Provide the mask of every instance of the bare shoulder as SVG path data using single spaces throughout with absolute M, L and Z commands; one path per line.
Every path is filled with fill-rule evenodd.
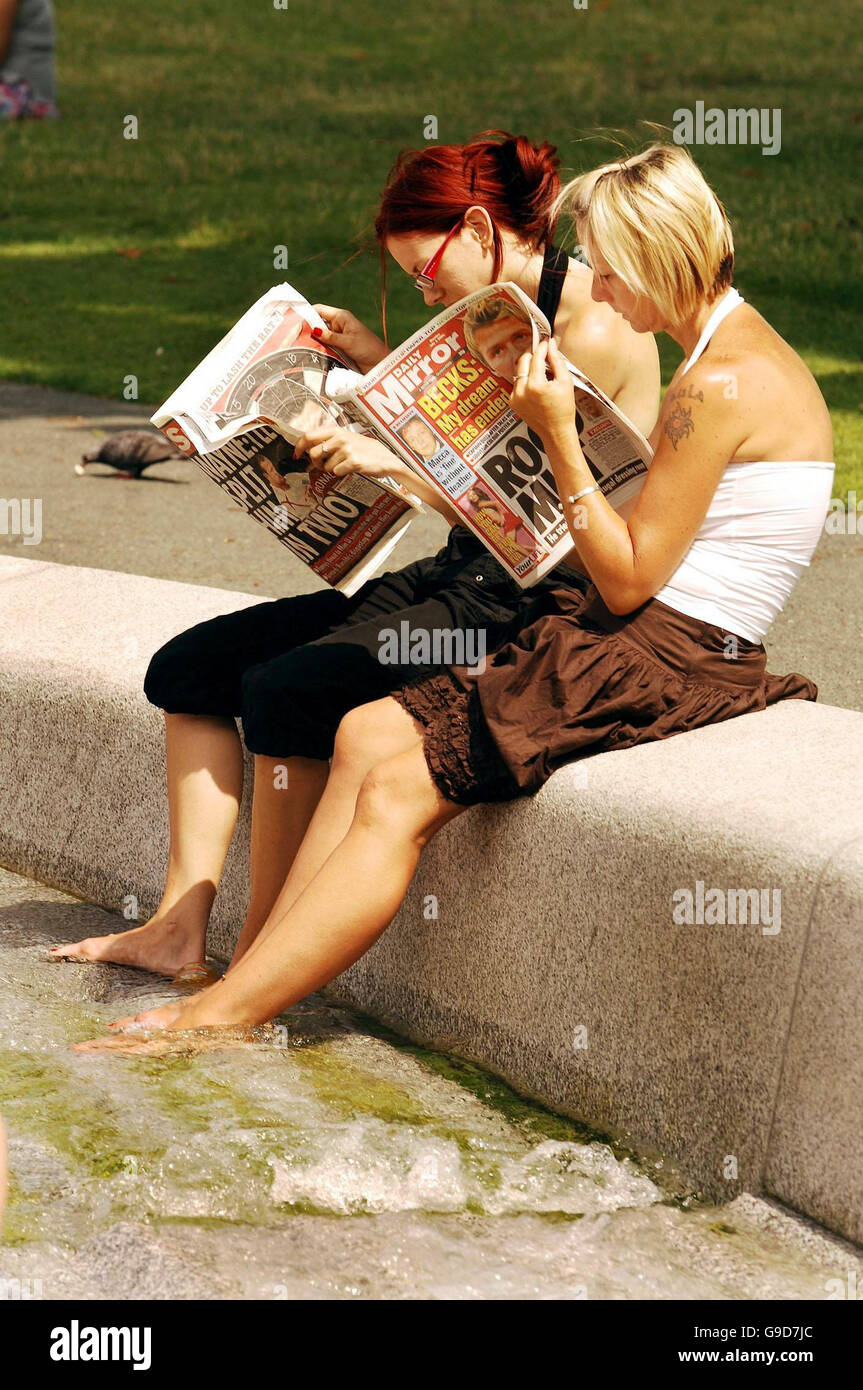
M 577 262 L 572 261 L 555 326 L 563 354 L 623 408 L 647 434 L 656 418 L 659 390 L 659 359 L 655 340 L 651 334 L 636 334 L 628 323 L 605 303 L 597 303 L 591 298 L 592 272 Z
M 646 335 L 637 335 L 620 315 L 616 314 L 607 303 L 596 303 L 591 296 L 592 272 L 578 262 L 571 261 L 556 325 L 563 352 L 573 360 L 579 351 L 595 353 L 619 351 L 623 344 L 636 345 Z M 645 345 L 651 347 L 649 339 Z
M 823 401 L 817 382 L 804 361 L 791 345 L 752 307 L 745 304 L 719 327 L 698 366 L 708 373 L 711 369 L 737 373 L 739 393 L 758 393 L 768 389 L 777 400 L 802 401 L 808 406 Z
M 741 361 L 734 357 L 721 356 L 709 362 L 702 358 L 682 376 L 675 376 L 665 394 L 658 422 L 651 441 L 656 448 L 663 437 L 670 443 L 675 453 L 697 433 L 702 438 L 707 431 L 713 440 L 721 438 L 729 459 L 737 446 L 740 432 L 738 409 L 728 404 L 734 399 L 738 381 L 743 374 Z
M 832 459 L 832 434 L 829 413 L 815 378 L 793 348 L 750 305 L 744 305 L 719 326 L 702 356 L 690 369 L 673 381 L 664 399 L 660 422 L 661 430 L 672 439 L 699 417 L 713 429 L 720 428 L 730 444 L 732 461 Z

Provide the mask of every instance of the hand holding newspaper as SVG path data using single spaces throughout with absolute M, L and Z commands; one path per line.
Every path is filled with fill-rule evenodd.
M 322 323 L 310 305 L 286 283 L 265 293 L 154 415 L 152 422 L 320 577 L 350 595 L 382 565 L 420 505 L 406 488 L 391 478 L 306 472 L 293 458 L 293 443 L 325 421 L 370 433 L 396 454 L 456 512 L 521 587 L 528 588 L 566 557 L 573 544 L 542 441 L 509 407 L 517 360 L 551 332 L 539 308 L 516 285 L 502 282 L 468 296 L 425 325 L 363 377 L 331 348 L 321 349 L 310 331 Z M 577 429 L 587 463 L 609 502 L 619 509 L 639 492 L 652 456 L 648 441 L 578 369 L 568 363 L 572 375 Z

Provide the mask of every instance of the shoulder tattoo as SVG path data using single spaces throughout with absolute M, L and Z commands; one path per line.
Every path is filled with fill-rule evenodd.
M 670 440 L 676 452 L 680 441 L 689 437 L 695 431 L 695 422 L 692 417 L 693 411 L 692 404 L 686 405 L 683 401 L 696 402 L 703 402 L 704 398 L 702 390 L 694 390 L 689 385 L 677 388 L 670 396 L 670 407 L 663 425 L 663 432 Z
M 663 432 L 670 440 L 676 452 L 680 441 L 688 438 L 695 429 L 695 423 L 692 417 L 692 408 L 684 406 L 680 403 L 674 403 L 667 415 L 663 425 Z

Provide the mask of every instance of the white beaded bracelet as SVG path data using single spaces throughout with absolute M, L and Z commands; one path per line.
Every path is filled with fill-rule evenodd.
M 566 500 L 570 504 L 576 503 L 582 498 L 591 493 L 600 491 L 600 488 L 598 484 L 593 485 L 585 488 L 574 495 L 569 496 Z

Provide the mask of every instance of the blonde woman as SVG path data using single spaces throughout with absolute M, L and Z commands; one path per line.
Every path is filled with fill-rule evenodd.
M 593 268 L 593 297 L 608 304 L 640 333 L 667 332 L 686 354 L 666 394 L 653 438 L 656 456 L 633 512 L 622 520 L 598 491 L 578 445 L 571 383 L 556 345 L 546 342 L 518 363 L 513 405 L 545 441 L 582 561 L 593 582 L 585 598 L 561 588 L 555 611 L 539 618 L 495 654 L 482 673 L 447 667 L 347 714 L 339 727 L 328 785 L 274 910 L 255 944 L 223 980 L 187 1002 L 142 1015 L 135 1026 L 165 1030 L 144 1042 L 121 1036 L 83 1046 L 153 1049 L 178 1046 L 177 1030 L 205 1029 L 208 1042 L 219 1043 L 224 1026 L 261 1024 L 326 983 L 365 952 L 393 919 L 427 841 L 469 805 L 533 794 L 560 765 L 585 755 L 659 739 L 756 710 L 786 697 L 815 699 L 816 687 L 803 676 L 772 677 L 765 671 L 764 635 L 814 551 L 830 499 L 833 470 L 830 417 L 815 381 L 797 354 L 732 287 L 733 241 L 726 213 L 687 153 L 679 147 L 653 145 L 643 153 L 577 178 L 564 193 Z

